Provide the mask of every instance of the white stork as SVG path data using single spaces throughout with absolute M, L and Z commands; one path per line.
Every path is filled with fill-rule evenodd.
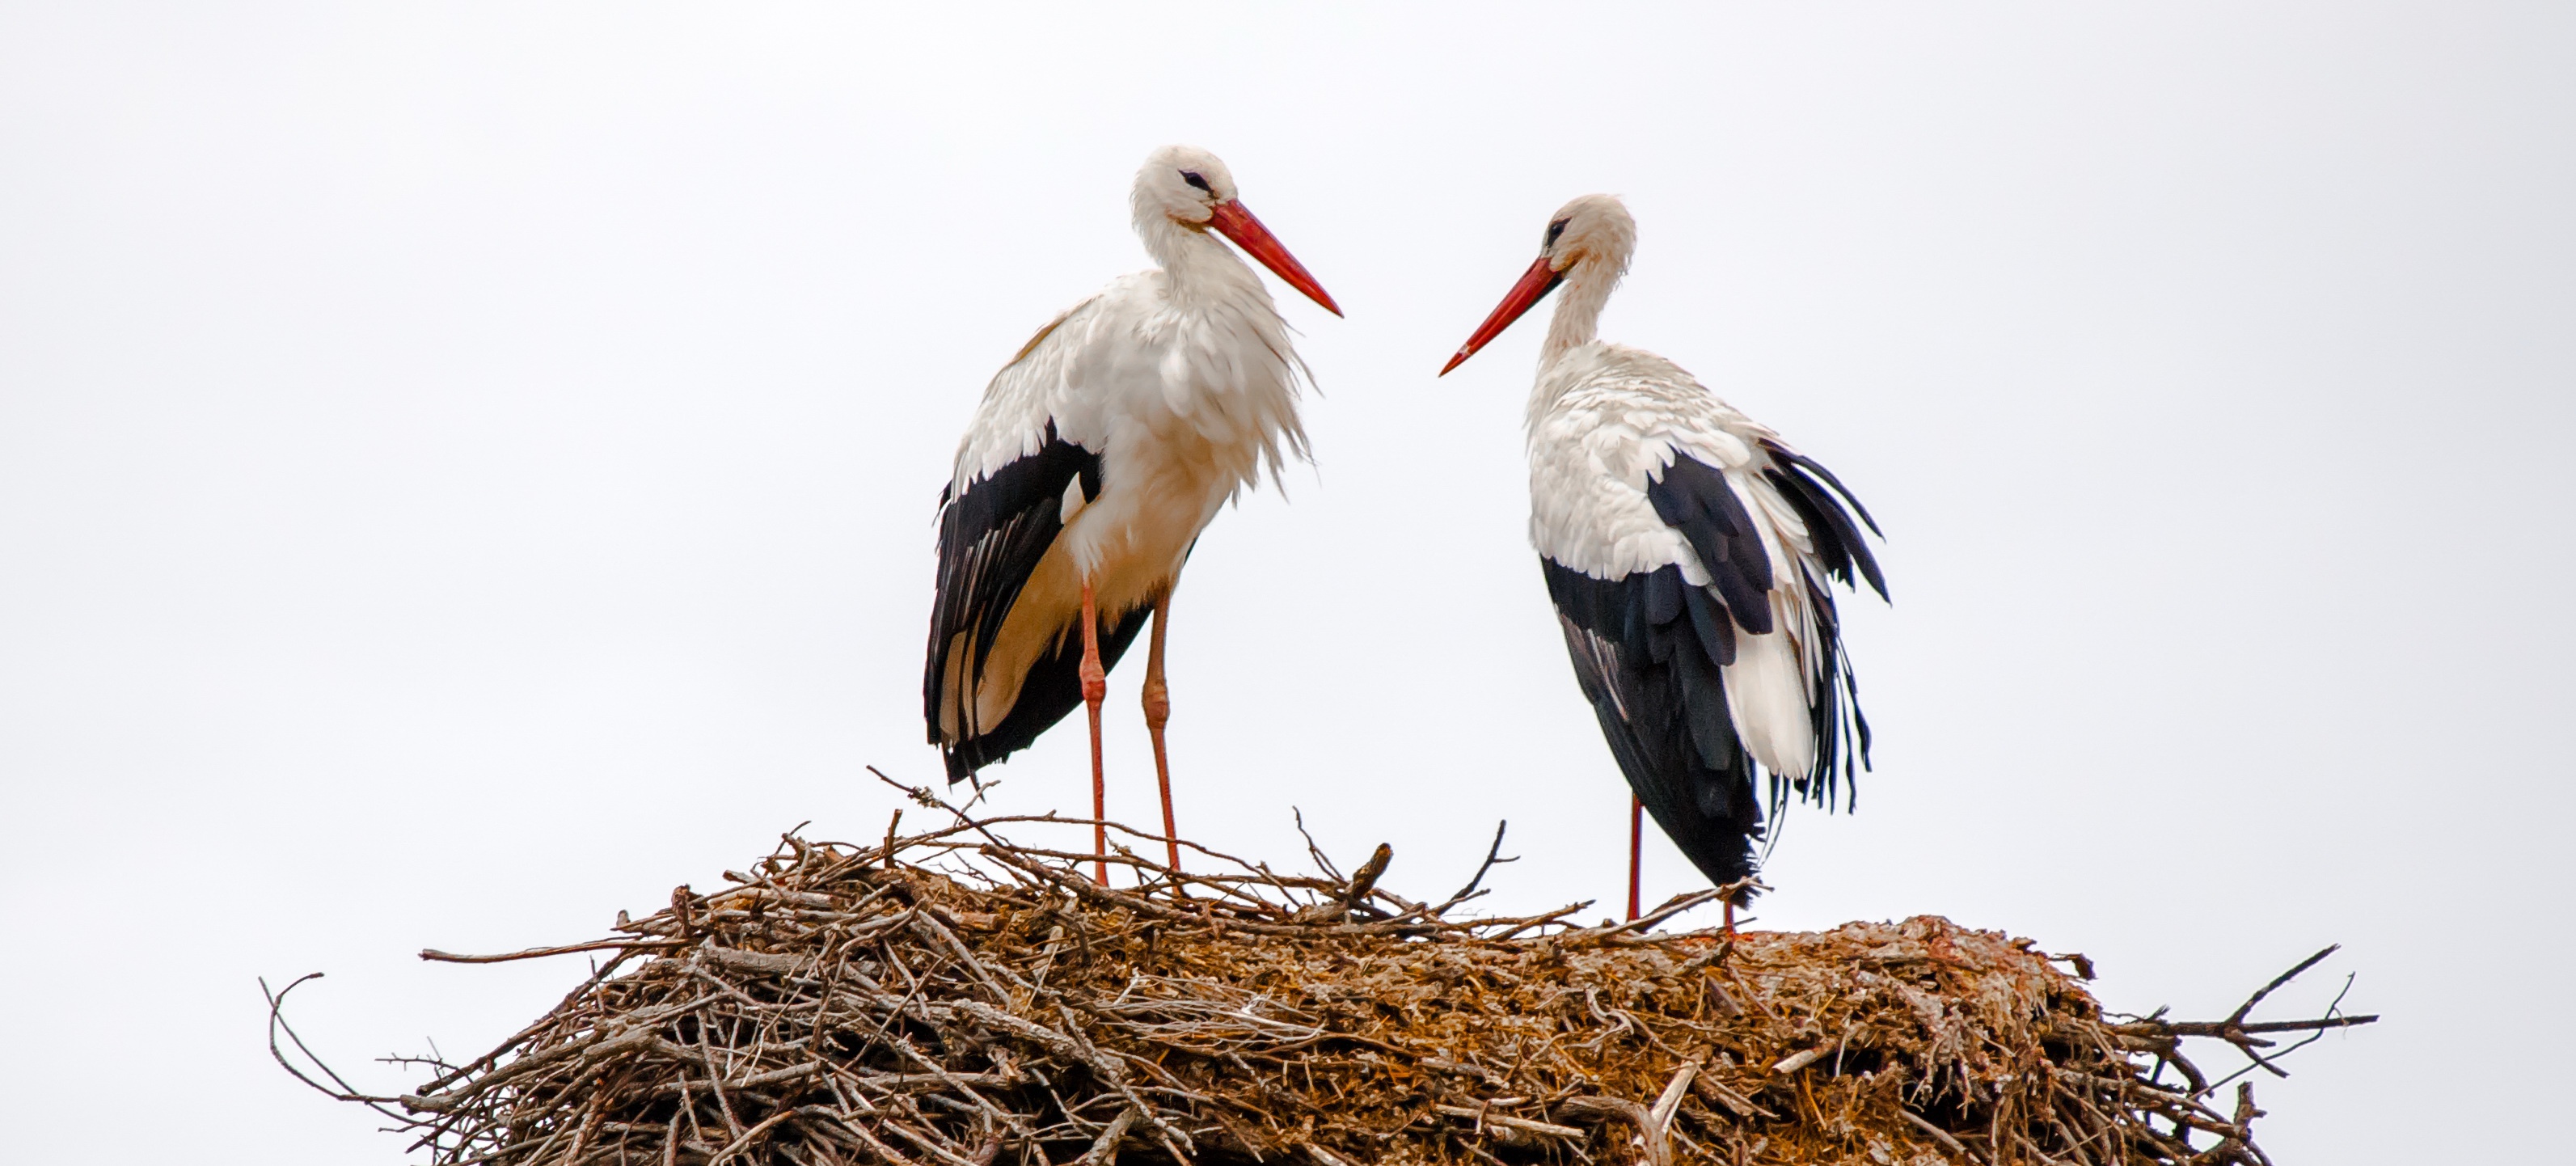
M 1634 252 L 1635 220 L 1616 197 L 1590 194 L 1567 203 L 1549 222 L 1539 257 L 1441 372 L 1455 368 L 1562 284 L 1526 415 L 1532 510 L 1530 532 L 1580 684 L 1633 791 L 1628 915 L 1637 918 L 1641 809 L 1720 887 L 1751 875 L 1763 822 L 1753 777 L 1765 771 L 1775 814 L 1790 788 L 1829 807 L 1866 758 L 1870 740 L 1842 643 L 1829 578 L 1851 587 L 1855 571 L 1884 599 L 1885 581 L 1852 516 L 1877 534 L 1875 521 L 1834 476 L 1658 355 L 1596 339 L 1598 317 Z
M 1256 483 L 1262 466 L 1279 475 L 1283 448 L 1303 458 L 1308 450 L 1296 407 L 1304 367 L 1292 348 L 1288 328 L 1256 274 L 1215 237 L 1220 234 L 1330 313 L 1341 314 L 1327 292 L 1240 201 L 1227 166 L 1205 150 L 1171 145 L 1153 153 L 1137 174 L 1132 191 L 1133 225 L 1159 268 L 1123 277 L 1045 324 L 993 378 L 958 450 L 952 479 L 940 496 L 938 576 L 923 688 L 929 740 L 941 748 L 952 783 L 1028 745 L 1080 702 L 1088 707 L 1095 819 L 1106 818 L 1100 727 L 1106 675 L 1154 613 L 1143 700 L 1160 785 L 1166 838 L 1175 837 L 1164 729 L 1170 708 L 1162 669 L 1171 595 L 1185 559 L 1221 505 Z M 1106 854 L 1105 826 L 1094 825 L 1097 853 Z

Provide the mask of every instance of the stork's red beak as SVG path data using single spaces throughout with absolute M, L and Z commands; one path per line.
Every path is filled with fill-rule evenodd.
M 1440 371 L 1443 376 L 1468 359 L 1528 311 L 1563 281 L 1563 275 L 1551 267 L 1548 257 L 1542 255 L 1525 273 L 1483 323 Z
M 1337 305 L 1314 278 L 1284 246 L 1239 200 L 1230 199 L 1214 205 L 1209 225 L 1284 281 L 1337 317 L 1342 315 Z

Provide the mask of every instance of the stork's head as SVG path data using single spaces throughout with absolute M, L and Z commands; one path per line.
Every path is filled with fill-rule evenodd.
M 1232 174 L 1223 161 L 1204 149 L 1183 145 L 1169 145 L 1151 154 L 1138 174 L 1132 194 L 1138 219 L 1154 213 L 1186 226 L 1208 226 L 1217 204 L 1238 197 Z
M 1580 278 L 1594 271 L 1615 275 L 1624 272 L 1635 248 L 1636 221 L 1618 197 L 1606 194 L 1589 194 L 1570 201 L 1551 217 L 1540 255 L 1552 270 L 1568 278 Z M 1585 273 L 1574 272 L 1578 265 L 1589 265 Z
M 1138 173 L 1131 197 L 1138 230 L 1147 231 L 1158 219 L 1194 232 L 1215 231 L 1304 295 L 1337 316 L 1341 314 L 1333 299 L 1266 227 L 1240 202 L 1230 170 L 1213 153 L 1195 147 L 1175 145 L 1155 150 Z
M 1479 328 L 1441 370 L 1444 376 L 1505 330 L 1560 284 L 1570 281 L 1593 287 L 1615 283 L 1625 272 L 1636 243 L 1636 221 L 1618 197 L 1606 194 L 1589 194 L 1568 202 L 1550 217 L 1538 257 Z

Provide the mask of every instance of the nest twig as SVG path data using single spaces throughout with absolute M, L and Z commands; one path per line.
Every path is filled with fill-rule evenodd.
M 471 1061 L 397 1057 L 433 1076 L 402 1096 L 364 1095 L 313 1057 L 283 1018 L 287 989 L 270 995 L 272 1049 L 290 1072 L 334 1097 L 375 1106 L 437 1164 L 1112 1166 L 1118 1158 L 1358 1164 L 1961 1162 L 2269 1164 L 2251 1138 L 2251 1083 L 2224 1113 L 2183 1040 L 2215 1037 L 2279 1073 L 2267 1034 L 2322 1031 L 2375 1018 L 2249 1021 L 2262 997 L 2327 954 L 2300 964 L 2219 1023 L 2107 1018 L 2080 984 L 2025 942 L 1927 917 L 1812 934 L 1647 933 L 1654 922 L 1720 893 L 1677 899 L 1647 921 L 1585 928 L 1567 921 L 1584 903 L 1530 917 L 1452 918 L 1501 858 L 1500 835 L 1474 880 L 1436 905 L 1384 889 L 1385 848 L 1351 876 L 1297 877 L 1182 842 L 1213 869 L 1177 871 L 1118 845 L 1106 857 L 1011 846 L 999 831 L 1057 817 L 972 819 L 954 810 L 947 826 L 862 847 L 783 837 L 780 848 L 714 894 L 676 890 L 670 907 L 590 942 L 495 956 L 422 955 L 463 963 L 606 952 L 595 972 L 539 1022 Z M 1101 886 L 1082 868 L 1100 860 L 1129 872 L 1132 885 Z

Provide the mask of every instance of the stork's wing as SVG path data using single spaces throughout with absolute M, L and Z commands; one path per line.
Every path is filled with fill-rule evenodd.
M 962 494 L 942 494 L 937 585 L 924 680 L 925 714 L 930 742 L 942 746 L 952 781 L 1024 747 L 1080 703 L 1078 639 L 1051 644 L 1021 658 L 1029 660 L 1025 673 L 1004 685 L 1017 696 L 994 724 L 979 723 L 977 694 L 987 686 L 986 668 L 1014 602 L 1063 529 L 1067 509 L 1087 502 L 1100 491 L 1101 455 L 1057 436 L 1050 426 L 1039 449 L 971 483 Z M 1151 609 L 1140 609 L 1105 631 L 1101 645 L 1104 666 L 1113 665 L 1136 635 Z M 1054 635 L 1054 627 L 1030 633 Z
M 932 741 L 941 741 L 941 699 L 952 653 L 964 653 L 963 679 L 979 679 L 1014 600 L 1063 527 L 1066 507 L 1088 502 L 1100 489 L 1100 455 L 1056 436 L 1050 424 L 1039 449 L 971 483 L 961 495 L 943 490 L 940 520 L 938 577 L 925 689 Z M 954 725 L 954 732 L 970 736 L 978 726 Z
M 1711 880 L 1722 885 L 1752 872 L 1752 842 L 1764 829 L 1753 781 L 1756 768 L 1784 767 L 1770 774 L 1773 806 L 1795 792 L 1828 803 L 1866 757 L 1869 740 L 1840 638 L 1831 580 L 1851 584 L 1856 574 L 1884 595 L 1884 580 L 1858 528 L 1872 521 L 1827 470 L 1771 439 L 1732 445 L 1740 454 L 1732 472 L 1700 457 L 1693 447 L 1722 443 L 1650 436 L 1637 447 L 1642 457 L 1671 459 L 1645 474 L 1644 503 L 1679 542 L 1662 565 L 1609 578 L 1541 556 L 1579 681 L 1632 788 L 1660 826 Z
M 1684 854 L 1715 884 L 1723 886 L 1752 873 L 1752 840 L 1762 833 L 1762 816 L 1753 785 L 1753 761 L 1740 747 L 1721 679 L 1721 667 L 1734 657 L 1735 643 L 1727 612 L 1707 589 L 1686 583 L 1677 564 L 1608 581 L 1572 570 L 1542 556 L 1542 567 L 1580 685 L 1592 705 L 1615 758 L 1640 802 Z
M 940 496 L 937 584 L 923 681 L 928 740 L 942 746 L 952 781 L 1025 746 L 1079 703 L 1079 647 L 1055 643 L 1022 654 L 1026 671 L 998 686 L 1015 695 L 1007 709 L 983 724 L 977 696 L 987 688 L 987 669 L 1014 604 L 1075 510 L 1098 496 L 1102 482 L 1102 451 L 1060 433 L 1056 418 L 1066 387 L 1065 372 L 1098 297 L 1061 315 L 1034 336 L 992 382 L 960 448 L 956 476 Z M 1140 611 L 1108 631 L 1102 642 L 1103 664 L 1114 663 L 1142 625 Z M 1059 630 L 1050 626 L 1030 633 L 1053 636 Z

